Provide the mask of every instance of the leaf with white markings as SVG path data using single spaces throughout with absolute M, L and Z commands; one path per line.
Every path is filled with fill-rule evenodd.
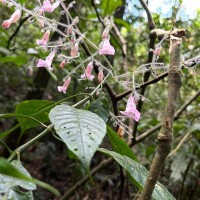
M 102 118 L 94 113 L 84 110 L 74 108 L 68 105 L 59 105 L 55 107 L 50 111 L 49 116 L 50 120 L 55 127 L 57 133 L 65 143 L 68 147 L 80 160 L 86 168 L 89 168 L 90 162 L 95 152 L 101 143 L 106 133 L 106 125 Z
M 148 174 L 148 170 L 141 164 L 124 155 L 121 155 L 113 151 L 109 151 L 109 150 L 103 148 L 99 148 L 99 151 L 106 154 L 110 156 L 115 160 L 127 171 L 137 184 L 135 185 L 137 186 L 141 189 L 143 187 L 146 180 L 146 178 Z M 169 192 L 165 186 L 158 182 L 157 183 L 153 192 L 152 197 L 157 200 L 175 200 L 175 199 L 171 193 Z

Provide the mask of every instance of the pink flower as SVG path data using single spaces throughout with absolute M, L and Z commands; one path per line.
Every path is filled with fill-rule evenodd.
M 73 45 L 70 53 L 70 56 L 75 57 L 78 55 L 78 43 L 75 43 L 74 47 Z
M 99 51 L 99 54 L 102 55 L 102 54 L 107 55 L 114 55 L 115 54 L 115 50 L 113 46 L 112 47 L 109 41 L 110 40 L 106 38 L 106 39 L 103 40 L 103 42 L 102 46 Z
M 20 19 L 21 15 L 21 11 L 18 9 L 11 15 L 10 19 L 6 20 L 2 23 L 2 27 L 5 28 L 9 28 L 11 24 L 16 22 Z
M 53 70 L 52 66 L 51 68 L 52 62 L 56 52 L 54 51 L 52 51 L 46 58 L 45 60 L 39 59 L 36 67 L 45 67 L 49 69 L 49 70 Z
M 104 77 L 103 70 L 100 69 L 98 75 L 98 82 L 101 83 L 103 81 Z
M 81 78 L 90 80 L 91 82 L 94 78 L 94 75 L 91 75 L 93 67 L 93 63 L 91 61 L 87 66 L 85 71 L 84 74 L 81 75 Z
M 50 32 L 48 29 L 44 34 L 41 40 L 36 40 L 36 43 L 39 45 L 46 46 L 47 43 L 49 39 L 50 33 Z
M 136 106 L 135 101 L 133 96 L 131 95 L 128 100 L 126 107 L 126 110 L 124 111 L 120 111 L 121 113 L 129 118 L 131 118 L 138 122 L 140 118 L 140 113 L 136 108 Z
M 49 12 L 50 13 L 54 11 L 59 5 L 60 4 L 59 1 L 54 2 L 56 3 L 50 4 L 52 3 L 48 0 L 44 0 L 43 3 L 43 5 L 40 10 L 43 12 Z
M 159 46 L 157 47 L 156 48 L 153 52 L 156 56 L 159 56 L 161 51 L 161 47 Z
M 64 82 L 63 86 L 58 86 L 58 91 L 60 92 L 64 92 L 62 93 L 66 94 L 66 91 L 71 81 L 71 77 L 70 77 Z
M 65 61 L 67 60 L 63 60 L 60 64 L 59 66 L 62 68 L 64 68 L 67 62 Z

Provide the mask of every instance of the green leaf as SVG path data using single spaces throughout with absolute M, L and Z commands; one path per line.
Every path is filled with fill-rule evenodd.
M 146 180 L 147 174 L 148 176 L 148 171 L 144 166 L 128 157 L 124 155 L 121 155 L 115 152 L 107 150 L 108 149 L 99 148 L 98 150 L 101 152 L 106 154 L 112 157 L 125 169 L 138 184 L 140 187 L 138 188 L 142 188 L 143 187 Z M 157 200 L 175 200 L 175 199 L 172 194 L 168 191 L 166 187 L 159 183 L 158 181 L 153 192 L 152 197 Z
M 137 161 L 137 159 L 130 147 L 118 136 L 116 132 L 114 132 L 108 125 L 107 127 L 107 134 L 111 143 L 113 150 L 121 155 L 125 155 L 134 160 Z
M 6 57 L 1 57 L 0 59 L 0 63 L 7 63 L 11 62 L 17 65 L 18 66 L 20 66 L 26 63 L 27 63 L 28 60 L 26 56 L 8 56 Z
M 0 192 L 3 193 L 9 192 L 10 188 L 14 187 L 15 186 L 19 186 L 27 190 L 34 190 L 36 189 L 36 185 L 32 182 L 31 177 L 27 170 L 22 166 L 20 161 L 14 160 L 11 164 L 6 161 L 6 159 L 0 158 Z
M 89 107 L 89 111 L 90 111 L 97 114 L 100 117 L 106 122 L 107 122 L 109 115 L 109 104 L 107 99 L 103 96 L 99 98 L 91 103 Z
M 129 23 L 124 20 L 119 18 L 115 18 L 114 20 L 116 24 L 124 26 L 127 30 L 127 31 L 131 31 L 131 27 Z
M 48 114 L 54 104 L 55 106 L 54 102 L 45 100 L 28 100 L 22 102 L 17 105 L 15 112 L 17 114 L 25 115 L 34 117 L 34 118 L 42 123 L 47 122 L 49 121 Z M 23 132 L 28 129 L 33 127 L 38 126 L 38 122 L 35 121 L 31 119 L 25 119 L 21 117 L 17 117 L 18 122 L 20 123 L 21 129 L 21 133 L 25 133 Z
M 106 133 L 106 125 L 104 121 L 97 115 L 91 112 L 84 110 L 76 109 L 68 105 L 59 105 L 55 107 L 50 111 L 49 116 L 50 120 L 55 127 L 56 132 L 65 143 L 68 147 L 80 160 L 86 168 L 89 168 L 90 162 L 92 157 L 97 149 L 101 143 Z
M 17 160 L 15 160 L 11 163 L 9 163 L 6 159 L 2 158 L 0 158 L 0 193 L 3 192 L 3 193 L 7 191 L 4 191 L 8 189 L 11 187 L 19 185 L 21 187 L 28 190 L 33 190 L 36 188 L 35 184 L 36 184 L 51 192 L 57 196 L 59 197 L 60 195 L 59 191 L 47 184 L 38 180 L 31 178 L 30 174 L 27 171 L 21 164 L 21 162 Z M 4 188 L 4 183 L 7 186 L 5 187 Z
M 105 0 L 103 1 L 102 2 L 102 8 L 104 12 L 104 16 L 109 15 L 111 15 L 116 9 L 118 7 L 122 5 L 122 0 Z
M 11 189 L 11 190 L 8 195 L 8 198 L 6 199 L 11 200 L 31 200 L 35 199 L 33 197 L 33 193 L 31 191 L 25 192 L 23 192 L 18 189 Z

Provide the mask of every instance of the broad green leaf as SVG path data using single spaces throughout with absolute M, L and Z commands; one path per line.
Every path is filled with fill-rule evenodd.
M 107 133 L 112 146 L 113 150 L 121 155 L 124 155 L 136 161 L 137 161 L 137 159 L 133 152 L 130 148 L 117 134 L 118 133 L 115 133 L 108 125 L 107 128 Z M 129 178 L 132 183 L 140 188 L 140 186 L 131 176 L 129 172 L 127 172 Z
M 55 127 L 56 132 L 65 143 L 68 147 L 80 160 L 86 168 L 88 168 L 92 157 L 97 149 L 101 143 L 106 133 L 106 125 L 104 121 L 100 117 L 94 113 L 84 110 L 76 109 L 68 105 L 59 105 L 53 108 L 50 112 L 49 117 L 52 123 Z
M 141 189 L 144 185 L 146 178 L 148 174 L 148 170 L 142 165 L 138 162 L 135 161 L 128 157 L 124 155 L 121 155 L 115 152 L 107 150 L 108 149 L 99 148 L 99 151 L 108 155 L 112 157 L 123 167 L 140 186 Z M 158 181 L 153 192 L 152 197 L 157 200 L 175 200 L 175 199 L 172 194 L 168 191 L 166 187 L 159 183 Z
M 49 121 L 48 114 L 51 108 L 53 107 L 54 103 L 55 102 L 44 100 L 26 100 L 17 105 L 16 108 L 15 113 L 18 114 L 24 115 L 31 116 L 37 120 L 43 123 Z M 23 132 L 28 129 L 33 127 L 38 126 L 38 122 L 35 121 L 31 119 L 25 119 L 21 117 L 17 117 L 18 122 L 20 123 L 21 129 L 21 133 L 25 133 Z
M 104 15 L 104 16 L 109 15 L 111 15 L 117 8 L 118 7 L 122 5 L 122 0 L 105 0 L 103 1 L 102 2 L 102 7 Z
M 23 188 L 28 190 L 32 190 L 36 189 L 35 183 L 36 184 L 53 193 L 57 196 L 59 197 L 60 195 L 59 191 L 47 184 L 38 180 L 31 178 L 30 174 L 28 173 L 26 169 L 22 166 L 20 161 L 15 160 L 11 163 L 9 163 L 6 159 L 2 158 L 0 158 L 0 193 L 5 192 L 10 188 L 15 186 L 19 186 Z
M 8 192 L 10 189 L 11 188 L 15 186 L 19 186 L 27 190 L 34 190 L 36 189 L 36 185 L 34 183 L 30 182 L 31 178 L 31 177 L 27 170 L 22 166 L 20 161 L 15 160 L 10 164 L 4 159 L 1 158 L 0 161 L 0 191 L 1 193 Z
M 109 115 L 109 104 L 107 99 L 103 96 L 99 98 L 91 103 L 89 107 L 89 111 L 90 111 L 97 114 L 100 117 L 106 122 L 107 122 Z
M 123 155 L 127 156 L 132 159 L 136 161 L 137 161 L 137 159 L 130 147 L 118 136 L 116 132 L 114 132 L 108 125 L 107 127 L 107 134 L 111 143 L 113 150 L 121 155 Z

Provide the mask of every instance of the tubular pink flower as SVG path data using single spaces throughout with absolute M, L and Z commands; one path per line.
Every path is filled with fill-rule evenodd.
M 99 70 L 98 77 L 98 82 L 101 83 L 103 81 L 104 77 L 103 70 Z
M 66 94 L 66 91 L 71 81 L 71 77 L 70 77 L 64 82 L 63 86 L 58 86 L 58 91 L 60 92 L 64 92 L 62 93 Z
M 65 61 L 67 60 L 63 60 L 60 64 L 59 66 L 62 68 L 64 68 L 67 62 Z
M 2 23 L 2 27 L 5 28 L 9 28 L 11 24 L 16 22 L 20 19 L 21 15 L 21 11 L 18 9 L 11 15 L 10 19 L 6 20 Z
M 51 68 L 52 62 L 56 52 L 54 51 L 52 51 L 46 58 L 45 60 L 39 59 L 36 67 L 45 67 L 49 69 L 49 70 L 53 70 L 52 66 Z
M 140 113 L 136 108 L 134 97 L 131 95 L 128 100 L 126 107 L 126 110 L 124 111 L 120 111 L 121 113 L 129 118 L 131 118 L 138 122 L 140 118 Z
M 50 13 L 54 11 L 59 5 L 60 4 L 59 1 L 54 2 L 56 3 L 50 4 L 52 3 L 48 0 L 44 0 L 43 3 L 43 4 L 40 10 L 43 12 L 49 12 Z
M 115 54 L 115 50 L 113 46 L 112 47 L 109 41 L 110 40 L 106 38 L 106 39 L 103 40 L 103 42 L 102 46 L 99 51 L 99 54 L 102 55 L 102 54 L 105 55 L 114 55 Z
M 87 79 L 91 81 L 94 79 L 94 75 L 91 75 L 93 68 L 93 63 L 92 62 L 88 62 L 90 63 L 88 64 L 84 73 L 84 74 L 81 75 L 82 80 L 83 79 Z
M 47 43 L 49 39 L 50 33 L 50 32 L 48 29 L 44 34 L 41 40 L 36 40 L 36 43 L 39 45 L 46 46 Z
M 70 56 L 75 57 L 78 55 L 78 43 L 75 43 L 74 47 L 73 45 L 70 53 Z

